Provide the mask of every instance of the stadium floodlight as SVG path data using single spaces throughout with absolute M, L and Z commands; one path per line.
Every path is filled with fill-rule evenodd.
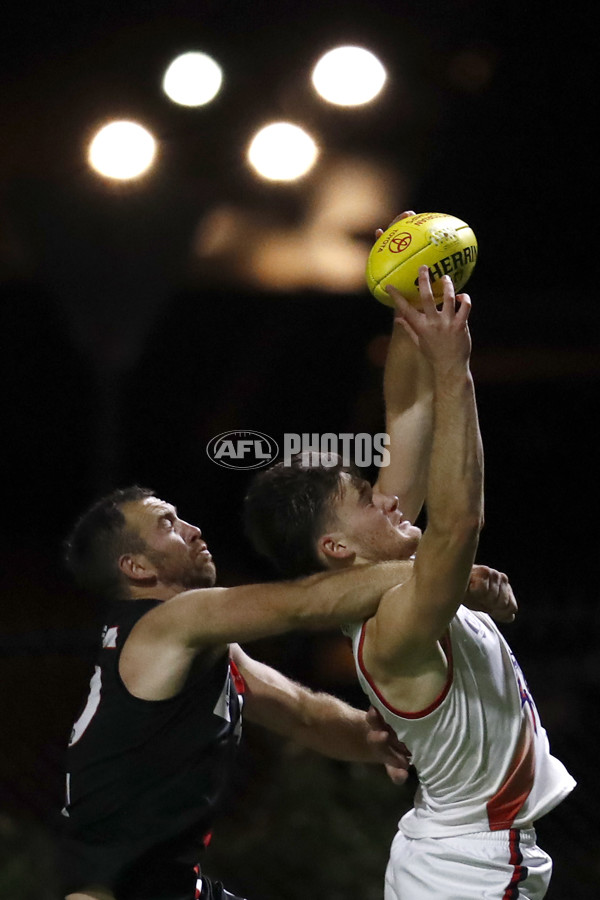
M 195 107 L 207 104 L 217 95 L 221 87 L 223 78 L 222 69 L 213 58 L 204 53 L 192 51 L 183 54 L 175 58 L 168 67 L 163 78 L 162 86 L 165 93 L 174 103 L 189 107 Z
M 137 178 L 148 170 L 156 156 L 156 141 L 147 129 L 134 121 L 113 121 L 101 128 L 92 140 L 89 147 L 88 158 L 91 167 L 100 174 L 106 177 L 119 180 L 128 180 Z
M 312 82 L 319 95 L 332 104 L 344 106 L 356 106 L 365 104 L 373 100 L 381 91 L 387 79 L 386 70 L 377 57 L 369 50 L 355 46 L 343 46 L 331 50 L 322 56 L 315 66 L 312 75 Z
M 310 135 L 300 127 L 288 122 L 278 122 L 266 126 L 259 131 L 252 140 L 248 150 L 248 160 L 257 173 L 266 179 L 276 181 L 293 181 L 305 175 L 315 164 L 319 151 L 316 143 Z

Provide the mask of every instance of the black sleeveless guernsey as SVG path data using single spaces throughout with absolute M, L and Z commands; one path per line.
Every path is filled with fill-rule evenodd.
M 244 685 L 226 651 L 210 668 L 197 659 L 180 693 L 169 699 L 151 702 L 131 696 L 121 680 L 117 667 L 122 647 L 137 620 L 161 601 L 140 600 L 117 603 L 112 607 L 84 709 L 74 725 L 67 754 L 67 784 L 60 852 L 60 866 L 65 894 L 96 883 L 112 890 L 117 900 L 189 900 L 194 897 L 196 878 L 195 869 L 228 778 L 241 732 L 241 697 Z

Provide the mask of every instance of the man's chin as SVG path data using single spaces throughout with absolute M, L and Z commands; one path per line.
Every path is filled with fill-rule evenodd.
M 209 571 L 206 573 L 207 587 L 212 587 L 215 585 L 217 576 L 215 564 L 211 563 L 210 562 Z
M 422 537 L 422 532 L 420 528 L 416 526 L 411 524 L 407 528 L 405 532 L 406 537 L 414 546 L 416 550 L 416 548 L 420 542 Z
M 203 565 L 201 569 L 189 574 L 189 577 L 185 579 L 184 588 L 186 590 L 200 589 L 213 587 L 216 582 L 216 568 L 212 560 Z
M 395 558 L 400 560 L 405 559 L 410 559 L 415 553 L 421 540 L 422 534 L 421 530 L 417 527 L 412 525 L 401 533 L 402 537 L 402 541 L 397 549 L 397 554 Z
M 216 568 L 212 560 L 210 562 L 206 563 L 201 572 L 199 573 L 198 578 L 199 583 L 195 586 L 200 588 L 213 587 L 216 582 Z

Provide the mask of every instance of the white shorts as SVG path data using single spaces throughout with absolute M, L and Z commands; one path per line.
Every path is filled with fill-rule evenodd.
M 536 835 L 533 829 L 522 831 L 512 829 L 506 831 L 474 833 L 453 837 L 410 839 L 399 831 L 393 841 L 386 873 L 384 900 L 542 900 L 548 888 L 552 870 L 552 859 L 536 845 Z

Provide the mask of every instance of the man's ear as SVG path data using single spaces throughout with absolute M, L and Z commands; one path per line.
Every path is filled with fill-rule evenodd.
M 347 546 L 347 543 L 342 533 L 338 532 L 336 533 L 329 533 L 320 537 L 317 546 L 319 556 L 324 556 L 329 565 L 342 564 L 347 565 L 353 562 L 357 554 Z
M 156 582 L 157 578 L 156 570 L 144 554 L 124 554 L 119 559 L 119 568 L 121 572 L 128 580 L 141 583 Z

